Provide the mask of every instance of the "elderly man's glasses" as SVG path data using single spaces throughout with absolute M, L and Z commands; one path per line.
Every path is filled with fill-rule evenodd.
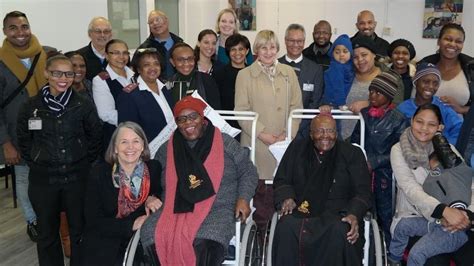
M 189 113 L 191 114 L 176 117 L 176 119 L 175 120 L 178 125 L 186 123 L 188 120 L 193 121 L 197 120 L 200 116 L 197 112 L 196 112 Z
M 160 25 L 166 22 L 166 18 L 161 16 L 157 17 L 153 19 L 150 19 L 148 22 L 149 25 L 153 24 L 157 24 Z
M 311 132 L 316 134 L 318 135 L 322 135 L 326 134 L 328 135 L 332 135 L 336 134 L 337 130 L 333 128 L 316 128 L 318 129 L 311 130 Z
M 93 33 L 98 35 L 102 34 L 104 35 L 108 35 L 112 33 L 112 30 L 110 29 L 103 29 L 105 30 L 97 29 L 92 29 L 91 32 L 93 32 Z
M 305 40 L 303 39 L 285 39 L 287 43 L 288 42 L 290 44 L 296 45 L 295 44 L 299 45 L 303 45 Z
M 49 71 L 52 77 L 59 78 L 60 78 L 64 75 L 67 78 L 74 78 L 75 76 L 75 72 L 71 71 L 64 72 L 62 71 L 58 71 L 54 70 L 56 71 Z

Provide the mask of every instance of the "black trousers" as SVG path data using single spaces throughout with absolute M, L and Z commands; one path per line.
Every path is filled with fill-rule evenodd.
M 37 216 L 39 236 L 37 243 L 37 248 L 39 263 L 41 265 L 49 266 L 64 265 L 64 260 L 59 233 L 60 217 L 60 211 L 65 210 L 68 221 L 71 244 L 70 266 L 80 265 L 81 258 L 80 245 L 84 223 L 83 212 L 83 208 L 85 185 L 84 181 L 78 181 L 69 183 L 49 185 L 51 184 L 35 184 L 30 182 L 29 189 L 29 197 Z
M 353 245 L 347 242 L 347 234 L 350 228 L 349 224 L 340 221 L 341 216 L 327 216 L 323 218 L 298 218 L 291 215 L 284 215 L 278 222 L 276 227 L 272 253 L 272 263 L 277 266 L 318 265 L 346 266 L 353 265 L 361 265 L 363 256 L 362 252 L 364 243 L 363 237 L 359 238 L 357 242 Z M 359 228 L 363 231 L 363 223 Z
M 194 239 L 193 245 L 196 257 L 196 266 L 220 266 L 225 258 L 225 250 L 222 244 L 212 240 L 202 239 Z

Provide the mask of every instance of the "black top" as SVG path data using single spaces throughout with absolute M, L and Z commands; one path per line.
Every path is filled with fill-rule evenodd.
M 86 224 L 83 243 L 84 245 L 84 265 L 113 265 L 123 257 L 126 246 L 133 233 L 133 224 L 136 218 L 145 214 L 145 207 L 142 205 L 126 217 L 120 219 L 116 218 L 118 207 L 117 202 L 119 189 L 115 188 L 112 182 L 112 166 L 106 163 L 102 163 L 93 167 L 87 186 L 85 198 L 85 216 Z M 154 159 L 146 162 L 150 175 L 150 188 L 149 195 L 153 195 L 160 198 L 162 193 L 161 180 L 161 176 L 162 168 L 160 163 Z
M 105 58 L 103 62 L 101 62 L 101 61 L 95 54 L 92 49 L 91 45 L 93 44 L 89 43 L 88 45 L 76 51 L 79 53 L 84 57 L 86 65 L 86 79 L 92 81 L 95 76 L 102 71 L 104 71 L 107 64 L 107 60 Z
M 372 38 L 374 42 L 376 51 L 376 54 L 378 58 L 383 57 L 387 57 L 388 55 L 387 51 L 390 44 L 384 39 L 380 37 L 375 33 L 374 34 Z M 353 36 L 351 37 L 351 41 L 355 38 L 361 34 L 358 32 Z
M 220 91 L 220 95 L 221 103 L 222 110 L 234 110 L 235 90 L 235 86 L 236 78 L 238 73 L 241 69 L 233 67 L 230 63 L 221 68 L 216 70 L 213 75 L 213 79 L 214 78 Z
M 324 71 L 327 70 L 330 64 L 330 56 L 326 53 L 319 53 L 315 54 L 314 49 L 315 44 L 313 42 L 312 44 L 303 50 L 303 55 L 309 59 L 313 61 L 322 66 Z M 329 47 L 327 51 L 329 51 L 331 46 L 333 46 L 331 42 Z

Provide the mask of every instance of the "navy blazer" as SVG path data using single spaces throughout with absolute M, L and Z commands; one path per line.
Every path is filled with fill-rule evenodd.
M 118 98 L 116 104 L 118 115 L 118 123 L 126 121 L 134 121 L 142 127 L 149 142 L 151 142 L 161 131 L 167 124 L 163 111 L 155 99 L 151 92 L 137 88 L 130 93 L 121 93 Z M 174 104 L 170 91 L 164 87 L 161 91 L 164 95 L 171 110 L 173 110 Z

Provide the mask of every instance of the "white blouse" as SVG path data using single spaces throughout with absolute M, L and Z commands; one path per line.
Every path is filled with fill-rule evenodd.
M 458 75 L 456 75 L 453 79 L 449 80 L 441 80 L 439 88 L 435 95 L 440 97 L 443 96 L 450 96 L 454 98 L 458 104 L 462 105 L 462 106 L 466 105 L 470 97 L 470 93 L 468 83 L 463 71 L 461 70 Z
M 97 108 L 98 115 L 101 120 L 107 123 L 117 126 L 117 112 L 114 99 L 112 95 L 108 86 L 107 82 L 97 75 L 97 76 L 93 78 L 92 86 L 93 96 L 94 102 Z M 126 66 L 125 65 L 125 69 L 127 77 L 126 78 L 119 75 L 108 65 L 106 68 L 106 70 L 112 80 L 117 80 L 124 88 L 131 83 L 131 79 L 135 73 L 131 69 Z

